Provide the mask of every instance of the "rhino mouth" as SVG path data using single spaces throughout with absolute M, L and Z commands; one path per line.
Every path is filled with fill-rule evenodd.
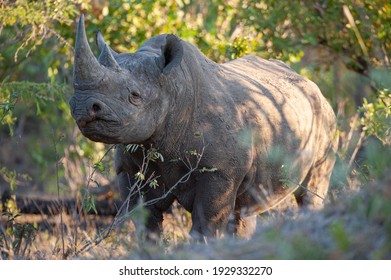
M 85 117 L 75 118 L 77 124 L 80 129 L 81 130 L 86 127 L 88 127 L 86 126 L 92 122 L 97 121 L 97 117 L 95 116 L 87 116 Z
M 114 144 L 118 143 L 117 137 L 119 128 L 119 124 L 117 121 L 101 119 L 102 118 L 96 118 L 86 122 L 82 125 L 78 124 L 80 130 L 83 135 L 93 141 L 97 142 L 101 142 L 109 144 Z

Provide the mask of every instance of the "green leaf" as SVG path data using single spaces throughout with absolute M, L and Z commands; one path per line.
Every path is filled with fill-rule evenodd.
M 102 162 L 102 161 L 99 162 L 94 164 L 93 168 L 96 170 L 100 171 L 101 172 L 105 171 L 105 168 L 103 163 Z
M 134 175 L 134 176 L 136 180 L 144 181 L 145 179 L 145 175 L 140 171 L 138 172 Z
M 198 131 L 197 130 L 194 134 L 195 138 L 196 136 L 197 138 L 202 136 L 202 132 Z
M 150 187 L 154 189 L 159 186 L 157 179 L 152 179 L 150 183 L 149 184 Z
M 89 193 L 88 194 L 86 197 L 85 204 L 84 202 L 86 212 L 90 212 L 92 209 L 96 215 L 98 213 L 96 208 L 94 196 Z
M 133 153 L 137 151 L 141 146 L 142 148 L 142 145 L 136 144 L 129 144 L 125 146 L 125 151 L 128 152 Z
M 203 167 L 203 169 L 202 167 L 199 171 L 202 173 L 209 172 L 214 172 L 218 171 L 218 169 L 214 167 L 212 168 Z

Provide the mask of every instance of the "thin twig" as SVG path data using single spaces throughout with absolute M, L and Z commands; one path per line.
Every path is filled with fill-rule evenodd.
M 347 170 L 351 170 L 350 169 L 355 159 L 358 152 L 362 145 L 363 141 L 365 137 L 365 133 L 363 130 L 360 135 L 360 137 L 353 152 L 349 161 Z
M 298 186 L 298 187 L 302 188 L 308 192 L 314 195 L 323 200 L 324 200 L 326 199 L 315 192 L 306 187 L 299 183 L 292 181 L 294 180 L 288 179 L 284 179 L 281 181 L 287 181 L 293 183 L 293 184 Z
M 86 191 L 83 196 L 81 207 L 79 209 L 77 219 L 79 220 L 84 209 L 84 204 L 86 200 L 87 196 L 88 193 Z M 89 176 L 88 179 L 86 189 L 89 190 L 90 188 L 90 183 L 94 181 L 92 178 L 96 172 L 97 168 L 93 168 L 93 170 Z M 99 165 L 108 154 L 115 146 L 116 145 L 111 145 L 104 154 L 98 162 Z
M 147 207 L 152 205 L 164 199 L 175 190 L 176 187 L 180 184 L 182 184 L 188 181 L 192 173 L 196 171 L 203 156 L 206 146 L 204 145 L 200 154 L 196 154 L 197 160 L 194 166 L 188 166 L 187 164 L 190 164 L 190 159 L 186 156 L 187 163 L 183 159 L 182 162 L 189 168 L 188 172 L 184 175 L 160 197 L 143 202 L 139 204 L 133 209 L 129 211 L 129 202 L 132 197 L 137 194 L 141 191 L 141 189 L 145 188 L 152 179 L 155 178 L 152 174 L 149 179 L 142 184 L 142 180 L 138 180 L 131 189 L 126 199 L 122 204 L 119 209 L 111 224 L 100 232 L 97 237 L 93 242 L 89 241 L 83 246 L 78 250 L 76 254 L 79 254 L 93 246 L 97 246 L 99 244 L 105 239 L 109 237 L 114 227 L 122 223 L 127 219 L 137 210 L 141 207 Z M 126 213 L 122 215 L 122 209 L 123 211 L 125 207 Z M 144 159 L 147 157 L 143 150 Z M 142 166 L 146 166 L 143 159 Z M 146 170 L 141 170 L 142 173 L 145 174 Z
M 362 37 L 356 24 L 353 16 L 349 8 L 345 3 L 342 8 L 343 8 L 344 15 L 345 15 L 348 21 L 356 36 L 357 40 L 364 55 L 367 57 L 369 56 L 368 51 L 368 50 Z
M 353 137 L 354 133 L 356 130 L 359 118 L 359 114 L 355 114 L 351 122 L 350 129 L 348 133 L 345 142 L 344 140 L 345 144 L 341 149 L 341 153 L 343 158 L 344 158 L 347 156 L 347 152 L 349 148 L 349 145 Z
M 86 192 L 85 192 L 82 199 L 80 208 L 78 209 L 76 209 L 76 220 L 74 228 L 74 242 L 75 242 L 74 246 L 75 254 L 77 254 L 78 230 L 79 225 L 80 227 L 80 219 L 82 214 L 84 210 L 84 205 L 87 198 L 87 192 Z M 92 178 L 94 175 L 96 171 L 96 168 L 94 168 L 90 175 L 89 175 L 86 188 L 87 188 L 87 191 L 89 190 L 91 181 L 93 181 Z M 102 162 L 102 161 L 115 146 L 116 145 L 111 145 L 98 162 L 98 164 Z
M 60 224 L 61 230 L 62 250 L 62 257 L 65 258 L 65 241 L 64 232 L 63 213 L 63 204 L 60 197 L 60 192 L 59 173 L 59 167 L 60 161 L 57 149 L 57 143 L 54 131 L 54 128 L 53 130 L 53 143 L 56 160 L 55 171 L 56 169 L 56 178 L 57 192 L 57 196 L 59 204 L 60 210 Z

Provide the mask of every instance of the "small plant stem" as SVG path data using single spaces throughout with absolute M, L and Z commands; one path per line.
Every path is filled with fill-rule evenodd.
M 362 145 L 363 141 L 365 137 L 365 133 L 363 130 L 360 134 L 360 136 L 355 148 L 353 152 L 349 161 L 347 170 L 351 170 L 350 169 L 355 159 L 358 152 Z
M 56 159 L 56 163 L 55 167 L 56 173 L 57 196 L 59 204 L 60 210 L 60 224 L 61 230 L 62 250 L 62 257 L 65 258 L 65 243 L 64 232 L 63 213 L 63 204 L 60 197 L 60 193 L 59 174 L 59 167 L 60 161 L 57 149 L 57 143 L 56 139 L 54 135 L 54 129 L 53 132 L 53 140 L 54 148 Z
M 78 229 L 80 225 L 80 221 L 82 213 L 85 212 L 84 209 L 84 205 L 87 198 L 87 192 L 85 192 L 82 199 L 79 209 L 78 210 L 76 205 L 75 213 L 76 213 L 74 229 L 74 253 L 77 255 L 80 251 L 81 250 L 77 250 L 78 244 Z M 93 181 L 92 179 L 96 171 L 96 169 L 94 166 L 93 170 L 89 176 L 88 179 L 86 188 L 89 190 L 91 181 Z M 111 145 L 104 154 L 101 158 L 98 163 L 101 163 L 102 161 L 115 146 L 116 145 Z

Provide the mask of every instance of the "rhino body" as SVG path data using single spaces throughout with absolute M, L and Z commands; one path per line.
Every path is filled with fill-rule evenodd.
M 126 144 L 136 143 L 155 147 L 164 156 L 164 162 L 156 161 L 149 163 L 146 176 L 157 175 L 158 187 L 144 190 L 144 200 L 161 199 L 148 207 L 149 213 L 147 228 L 152 232 L 160 232 L 164 213 L 176 199 L 192 216 L 192 233 L 196 236 L 214 236 L 227 230 L 246 237 L 252 232 L 255 215 L 274 207 L 293 194 L 300 206 L 320 207 L 328 189 L 331 174 L 335 160 L 334 152 L 336 148 L 336 119 L 332 109 L 315 84 L 297 73 L 280 61 L 262 59 L 255 56 L 246 56 L 224 64 L 218 64 L 205 57 L 195 46 L 172 35 L 160 35 L 148 40 L 136 53 L 118 54 L 109 48 L 101 34 L 97 34 L 97 43 L 101 54 L 97 60 L 93 55 L 87 42 L 83 16 L 79 22 L 75 52 L 74 81 L 75 93 L 70 102 L 72 114 L 83 134 L 93 141 L 116 144 L 115 157 L 115 166 L 123 199 L 127 197 L 142 164 L 143 156 L 139 150 L 133 153 L 123 151 Z M 179 184 L 176 183 L 198 163 L 197 170 Z M 202 157 L 198 162 L 192 154 L 202 152 Z M 131 206 L 137 203 L 138 197 L 134 196 L 130 202 Z M 300 188 L 299 184 L 308 189 Z

